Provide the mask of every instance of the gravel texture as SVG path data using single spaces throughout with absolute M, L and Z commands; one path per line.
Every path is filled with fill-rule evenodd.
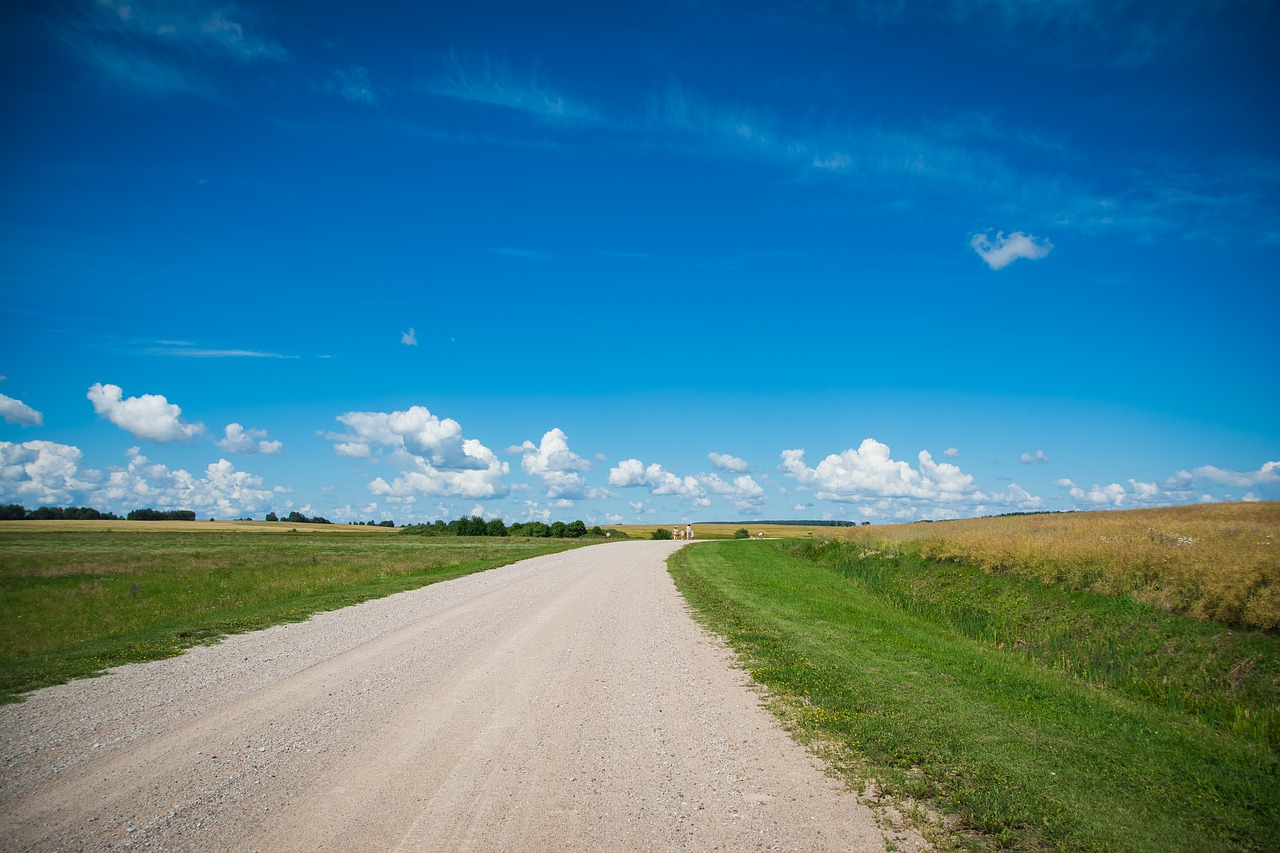
M 684 543 L 646 541 L 595 546 L 543 557 L 222 641 L 169 660 L 120 667 L 106 676 L 38 691 L 21 704 L 0 707 L 0 850 L 110 849 L 242 851 L 455 850 L 885 850 L 886 841 L 870 810 L 824 775 L 814 759 L 786 735 L 722 647 L 695 625 L 665 570 L 664 559 Z M 896 849 L 918 849 L 919 839 L 897 835 Z

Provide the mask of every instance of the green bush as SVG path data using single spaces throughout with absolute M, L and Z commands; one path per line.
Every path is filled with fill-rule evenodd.
M 654 530 L 651 535 L 652 540 L 672 540 L 673 536 L 672 531 L 667 528 L 663 527 Z
M 733 537 L 735 539 L 746 539 L 750 538 L 750 534 L 748 530 L 744 528 L 740 528 L 734 532 Z

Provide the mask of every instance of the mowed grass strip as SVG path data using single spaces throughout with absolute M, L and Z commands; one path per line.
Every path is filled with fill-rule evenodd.
M 1273 751 L 1160 703 L 1143 701 L 1046 666 L 994 643 L 971 637 L 921 608 L 912 613 L 826 566 L 785 553 L 786 543 L 741 541 L 709 543 L 677 552 L 668 564 L 680 590 L 709 627 L 726 638 L 756 681 L 769 688 L 772 704 L 801 740 L 811 743 L 837 774 L 859 789 L 872 780 L 881 792 L 928 804 L 947 817 L 946 843 L 976 849 L 1103 851 L 1280 850 L 1280 769 Z
M 442 538 L 438 539 L 392 535 L 346 536 L 315 534 L 256 535 L 242 532 L 141 532 L 94 530 L 25 532 L 10 526 L 0 533 L 0 701 L 14 701 L 22 692 L 91 675 L 120 664 L 173 656 L 192 646 L 230 634 L 303 619 L 317 612 L 330 610 L 584 544 L 568 540 Z
M 1273 632 L 1224 628 L 1221 624 L 1168 613 L 1125 594 L 1103 595 L 1011 576 L 990 575 L 978 568 L 953 561 L 928 560 L 909 551 L 868 551 L 856 544 L 828 540 L 795 543 L 786 552 L 830 567 L 873 594 L 879 600 L 1050 668 L 1140 699 L 1192 714 L 1201 720 L 1280 753 L 1280 636 Z

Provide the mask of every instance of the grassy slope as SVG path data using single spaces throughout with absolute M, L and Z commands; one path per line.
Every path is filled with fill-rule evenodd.
M 304 619 L 310 615 L 575 546 L 567 540 L 425 538 L 408 536 L 311 534 L 255 535 L 239 532 L 108 531 L 87 522 L 77 527 L 30 532 L 10 525 L 0 532 L 0 701 L 11 701 L 24 691 L 98 673 L 122 663 L 173 656 L 190 646 L 229 634 Z
M 827 567 L 787 555 L 772 543 L 725 541 L 682 550 L 671 561 L 671 571 L 683 593 L 712 628 L 727 637 L 757 681 L 767 686 L 801 738 L 816 742 L 834 768 L 853 783 L 875 779 L 882 790 L 930 802 L 958 821 L 959 837 L 980 848 L 1154 851 L 1280 849 L 1280 778 L 1274 753 L 1171 709 L 1095 686 L 963 633 L 925 613 L 909 614 Z
M 1109 595 L 1126 594 L 1165 610 L 1250 628 L 1280 629 L 1280 502 L 1197 505 L 1116 511 L 1059 513 L 838 529 L 825 536 L 852 540 L 874 549 L 886 547 L 935 559 L 953 560 L 991 571 Z

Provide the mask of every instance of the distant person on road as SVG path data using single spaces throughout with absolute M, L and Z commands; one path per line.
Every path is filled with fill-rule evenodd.
M 681 532 L 678 527 L 673 527 L 673 539 L 677 539 L 677 540 L 682 538 Z
M 694 539 L 694 534 L 691 525 L 686 525 L 686 537 L 689 541 Z

